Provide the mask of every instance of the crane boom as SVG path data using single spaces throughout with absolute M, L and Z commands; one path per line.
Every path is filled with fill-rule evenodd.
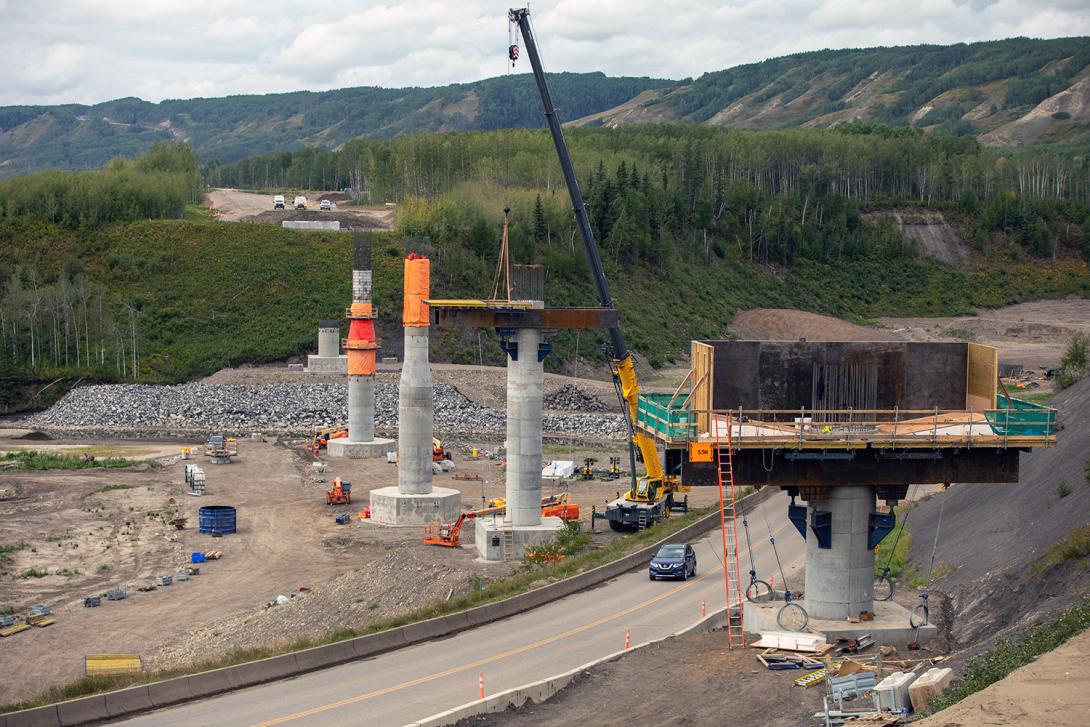
M 618 391 L 629 432 L 629 455 L 633 486 L 627 499 L 644 502 L 657 500 L 660 493 L 665 493 L 669 500 L 670 492 L 679 484 L 676 478 L 667 478 L 660 462 L 655 442 L 650 436 L 636 428 L 639 388 L 633 357 L 626 345 L 619 321 L 609 328 L 613 367 L 618 384 Z M 509 19 L 518 26 L 525 43 L 534 76 L 542 101 L 545 115 L 558 157 L 591 268 L 600 303 L 603 307 L 614 308 L 599 250 L 575 174 L 568 150 L 546 80 L 530 21 L 528 8 L 510 10 Z M 634 447 L 638 447 L 647 471 L 646 486 L 637 486 Z

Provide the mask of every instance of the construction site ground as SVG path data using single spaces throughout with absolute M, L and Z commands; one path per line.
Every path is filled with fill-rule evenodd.
M 92 469 L 69 471 L 5 471 L 0 489 L 0 545 L 21 545 L 0 564 L 0 606 L 20 612 L 44 602 L 56 612 L 56 624 L 19 633 L 0 642 L 5 662 L 21 664 L 0 682 L 0 703 L 9 703 L 81 677 L 86 653 L 139 653 L 148 668 L 176 667 L 201 662 L 230 651 L 324 636 L 338 629 L 362 627 L 477 588 L 479 583 L 516 571 L 520 564 L 483 562 L 476 557 L 472 523 L 463 529 L 462 548 L 450 549 L 423 544 L 421 528 L 385 528 L 357 518 L 373 488 L 397 484 L 396 466 L 381 460 L 324 460 L 329 464 L 325 475 L 314 475 L 311 455 L 295 443 L 243 441 L 232 465 L 205 463 L 200 442 L 188 442 L 207 475 L 206 495 L 187 496 L 180 443 L 108 442 L 59 442 L 0 439 L 0 451 L 32 449 L 156 459 L 157 464 L 127 469 Z M 480 508 L 483 499 L 504 495 L 504 475 L 500 460 L 469 461 L 455 449 L 456 472 L 436 475 L 435 484 L 462 490 L 464 509 Z M 623 483 L 578 480 L 544 487 L 545 495 L 563 489 L 582 507 L 584 527 L 589 529 L 591 506 L 613 498 Z M 197 533 L 197 509 L 214 503 L 237 507 L 238 533 L 217 538 Z M 222 550 L 223 558 L 200 565 L 200 575 L 151 592 L 135 590 L 188 565 L 192 551 Z M 613 452 L 549 445 L 545 460 L 596 457 L 602 467 Z M 324 495 L 334 475 L 353 482 L 351 506 L 329 507 Z M 82 598 L 121 584 L 131 592 L 127 599 L 85 609 Z M 692 504 L 709 504 L 718 497 L 712 487 L 691 494 Z M 619 536 L 600 523 L 591 548 Z M 175 514 L 189 517 L 186 530 L 177 530 L 167 522 Z M 494 449 L 495 443 L 465 441 L 460 446 Z M 341 511 L 353 514 L 348 526 L 334 523 Z M 269 607 L 281 595 L 290 597 L 288 603 Z
M 309 208 L 305 210 L 296 210 L 289 207 L 295 195 L 285 193 L 288 209 L 273 209 L 273 194 L 262 194 L 231 189 L 215 189 L 206 196 L 206 204 L 217 219 L 225 221 L 247 221 L 280 225 L 283 220 L 313 220 L 340 221 L 342 229 L 351 226 L 360 229 L 372 229 L 387 230 L 393 227 L 394 211 L 383 206 L 367 207 L 342 203 L 332 210 L 322 211 L 318 209 L 319 201 L 317 195 L 308 195 Z

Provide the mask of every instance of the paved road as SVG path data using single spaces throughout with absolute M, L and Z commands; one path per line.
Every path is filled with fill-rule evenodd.
M 705 600 L 708 612 L 722 608 L 725 601 L 724 578 L 717 549 L 720 538 L 718 528 L 695 544 L 698 555 L 698 577 L 684 582 L 649 581 L 645 570 L 630 572 L 589 591 L 582 592 L 516 616 L 449 637 L 395 651 L 374 658 L 159 711 L 125 721 L 132 725 L 338 725 L 365 722 L 371 727 L 403 725 L 474 700 L 478 695 L 478 674 L 483 672 L 488 695 L 564 672 L 622 649 L 627 629 L 634 645 L 664 637 L 697 621 L 701 615 L 701 601 Z M 789 585 L 800 590 L 804 543 L 786 518 L 786 497 L 774 496 L 749 517 L 757 571 L 765 579 L 776 573 L 776 587 L 782 587 L 765 526 L 766 518 L 775 537 Z M 748 571 L 744 540 L 742 570 Z

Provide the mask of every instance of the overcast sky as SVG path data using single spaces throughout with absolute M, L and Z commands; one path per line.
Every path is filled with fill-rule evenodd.
M 0 0 L 0 65 L 5 71 L 0 104 L 92 103 L 130 95 L 150 100 L 308 89 L 319 90 L 361 85 L 426 86 L 477 80 L 506 73 L 507 3 L 483 0 L 380 2 L 337 0 L 325 3 L 271 0 Z M 803 50 L 925 43 L 943 44 L 1017 36 L 1046 37 L 1090 35 L 1090 0 L 763 0 L 751 2 L 649 0 L 538 0 L 530 6 L 546 67 L 550 70 L 681 78 Z M 530 70 L 524 59 L 516 70 Z

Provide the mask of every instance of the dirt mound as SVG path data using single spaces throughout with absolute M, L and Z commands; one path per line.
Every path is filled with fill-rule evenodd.
M 949 563 L 957 569 L 937 582 L 932 590 L 932 616 L 957 645 L 970 646 L 1000 636 L 1009 636 L 1064 609 L 1090 588 L 1090 573 L 1076 560 L 1041 570 L 1039 562 L 1050 546 L 1090 520 L 1090 378 L 1058 394 L 1054 401 L 1061 429 L 1056 447 L 1023 454 L 1019 484 L 959 484 L 925 502 L 911 512 L 908 527 L 913 536 L 912 559 L 926 567 L 930 560 L 940 508 L 943 514 L 936 555 L 937 568 Z
M 811 341 L 883 341 L 900 340 L 896 335 L 850 323 L 833 317 L 789 309 L 755 309 L 736 313 L 729 329 L 741 339 L 764 340 L 796 340 L 802 338 Z
M 1090 632 L 1083 632 L 1053 651 L 1043 655 L 1035 662 L 1022 667 L 998 682 L 935 715 L 914 723 L 918 727 L 958 727 L 985 724 L 995 727 L 1033 724 L 1058 726 L 1083 724 L 1090 705 L 1090 680 L 1084 666 L 1090 657 Z

